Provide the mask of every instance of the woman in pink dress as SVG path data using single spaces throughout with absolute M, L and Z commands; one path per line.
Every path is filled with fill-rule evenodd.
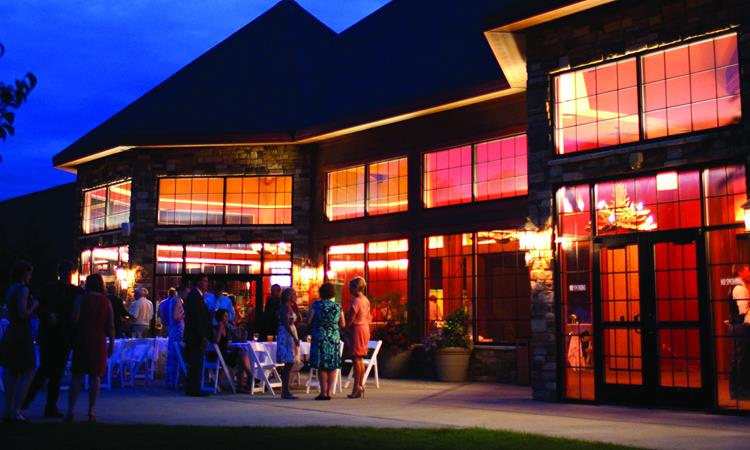
M 66 422 L 73 422 L 75 405 L 82 386 L 84 375 L 89 375 L 89 401 L 88 418 L 89 422 L 96 422 L 95 409 L 100 390 L 100 378 L 106 374 L 107 360 L 114 350 L 114 327 L 113 314 L 110 302 L 104 294 L 104 284 L 101 274 L 92 274 L 86 278 L 86 293 L 76 301 L 73 314 L 73 322 L 77 324 L 72 363 L 73 379 L 69 399 L 68 411 L 66 417 Z
M 349 334 L 351 342 L 351 354 L 353 363 L 354 379 L 352 393 L 347 395 L 348 398 L 359 398 L 364 396 L 364 385 L 363 381 L 364 371 L 364 365 L 363 358 L 367 356 L 368 352 L 368 343 L 370 339 L 370 324 L 371 320 L 369 299 L 365 296 L 364 292 L 367 286 L 365 280 L 361 277 L 356 277 L 349 282 L 349 288 L 352 298 L 347 321 L 349 325 Z

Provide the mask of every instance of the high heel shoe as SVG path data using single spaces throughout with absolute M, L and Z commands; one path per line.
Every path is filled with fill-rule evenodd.
M 347 395 L 347 398 L 355 399 L 356 398 L 364 398 L 364 387 L 360 386 L 359 385 L 359 389 L 358 389 L 353 393 Z

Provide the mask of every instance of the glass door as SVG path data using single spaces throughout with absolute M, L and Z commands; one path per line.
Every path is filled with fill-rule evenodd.
M 658 235 L 606 238 L 598 246 L 596 260 L 598 266 L 597 289 L 599 296 L 596 313 L 599 324 L 597 362 L 600 369 L 597 384 L 602 399 L 607 401 L 662 405 L 706 406 L 705 353 L 703 338 L 706 334 L 700 319 L 706 304 L 698 267 L 705 267 L 697 250 L 701 244 L 696 233 L 672 233 L 668 235 Z

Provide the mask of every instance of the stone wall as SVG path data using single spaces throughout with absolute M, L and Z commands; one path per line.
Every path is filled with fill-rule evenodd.
M 156 243 L 213 242 L 231 243 L 235 242 L 282 241 L 291 242 L 294 260 L 307 258 L 310 251 L 310 161 L 309 150 L 298 146 L 263 146 L 241 147 L 224 147 L 168 149 L 141 149 L 129 151 L 86 164 L 79 168 L 77 184 L 79 189 L 85 189 L 113 181 L 128 178 L 132 178 L 132 204 L 130 221 L 133 225 L 129 238 L 122 236 L 118 230 L 90 235 L 81 235 L 81 220 L 78 221 L 79 243 L 81 248 L 86 247 L 129 244 L 131 265 L 140 265 L 148 271 L 141 283 L 148 286 L 152 283 L 155 260 L 155 247 Z M 292 212 L 292 225 L 157 227 L 158 176 L 182 176 L 186 175 L 202 176 L 215 175 L 293 175 Z
M 469 379 L 473 381 L 492 382 L 515 384 L 528 385 L 528 346 L 523 346 L 491 347 L 487 348 L 481 347 L 475 347 L 471 356 L 469 371 Z
M 527 63 L 528 77 L 527 92 L 529 159 L 529 214 L 536 224 L 541 226 L 552 219 L 554 190 L 564 184 L 632 176 L 666 167 L 675 168 L 700 165 L 711 162 L 747 161 L 750 157 L 749 120 L 744 120 L 737 125 L 661 139 L 617 146 L 595 151 L 556 157 L 554 149 L 551 114 L 552 110 L 551 72 L 592 62 L 606 60 L 631 52 L 661 44 L 674 42 L 733 26 L 739 33 L 739 51 L 742 68 L 746 69 L 750 52 L 750 36 L 747 32 L 750 21 L 750 3 L 743 0 L 712 1 L 708 0 L 674 0 L 648 1 L 622 0 L 527 30 Z M 556 343 L 557 323 L 552 282 L 553 268 L 548 261 L 534 261 L 532 269 L 532 382 L 535 398 L 552 400 L 557 398 L 558 365 L 560 361 Z M 741 82 L 742 93 L 750 92 L 750 78 L 744 73 Z M 643 156 L 643 165 L 632 169 L 631 159 Z M 748 99 L 744 93 L 743 116 L 748 117 Z

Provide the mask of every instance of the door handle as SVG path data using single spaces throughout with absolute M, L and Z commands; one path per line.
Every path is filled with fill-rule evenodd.
M 640 324 L 641 315 L 639 314 L 635 314 L 633 318 L 635 322 L 639 323 Z M 639 325 L 638 327 L 634 328 L 635 333 L 637 334 L 641 334 L 641 329 Z

